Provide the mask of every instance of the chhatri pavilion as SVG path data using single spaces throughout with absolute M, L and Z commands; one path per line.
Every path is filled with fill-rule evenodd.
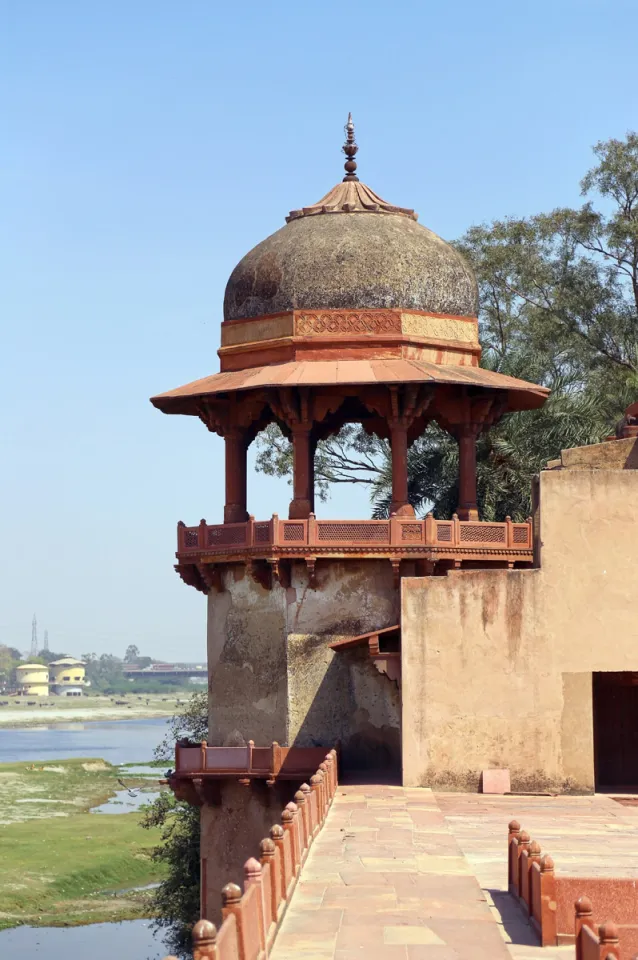
M 418 222 L 416 212 L 387 203 L 358 179 L 354 127 L 350 117 L 346 129 L 346 176 L 317 203 L 290 212 L 285 225 L 250 251 L 233 270 L 226 288 L 221 329 L 220 372 L 152 398 L 153 404 L 165 413 L 199 416 L 210 430 L 224 438 L 226 482 L 224 522 L 230 529 L 180 530 L 180 572 L 186 581 L 207 590 L 216 569 L 206 560 L 238 559 L 242 552 L 255 561 L 294 556 L 294 547 L 312 563 L 340 547 L 381 549 L 387 527 L 362 524 L 319 529 L 316 545 L 309 542 L 307 520 L 314 520 L 314 459 L 317 443 L 351 422 L 390 442 L 392 454 L 392 515 L 413 521 L 400 530 L 403 541 L 387 545 L 395 566 L 408 555 L 400 550 L 401 542 L 412 548 L 411 557 L 437 561 L 436 547 L 448 548 L 449 525 L 441 529 L 439 543 L 427 543 L 425 528 L 414 524 L 414 511 L 408 500 L 407 456 L 409 447 L 434 421 L 456 438 L 459 446 L 459 488 L 458 521 L 478 521 L 476 478 L 476 437 L 510 411 L 535 409 L 544 403 L 548 390 L 480 367 L 477 282 L 470 266 L 456 250 Z M 247 449 L 257 434 L 273 421 L 292 442 L 294 454 L 293 495 L 289 510 L 290 525 L 278 531 L 288 552 L 276 550 L 272 527 L 260 522 L 250 530 L 246 496 Z M 491 526 L 462 529 L 467 552 L 440 551 L 441 561 L 471 562 L 483 542 L 481 561 L 529 562 L 528 547 L 527 532 L 519 528 L 509 544 L 505 530 Z

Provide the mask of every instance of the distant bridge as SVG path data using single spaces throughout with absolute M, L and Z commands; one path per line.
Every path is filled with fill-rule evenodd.
M 129 665 L 124 665 L 123 672 L 126 677 L 138 679 L 186 678 L 202 677 L 204 679 L 207 675 L 207 665 L 183 664 L 153 664 L 147 667 L 140 667 L 134 664 Z

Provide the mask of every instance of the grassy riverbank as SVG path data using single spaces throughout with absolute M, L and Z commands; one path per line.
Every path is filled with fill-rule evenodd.
M 0 824 L 5 825 L 23 821 L 46 818 L 52 820 L 86 812 L 124 788 L 118 781 L 123 780 L 124 787 L 138 789 L 157 787 L 157 780 L 163 773 L 158 769 L 154 783 L 146 776 L 128 775 L 125 767 L 118 768 L 100 759 L 80 758 L 46 763 L 18 763 L 0 764 Z
M 160 882 L 164 869 L 151 861 L 151 852 L 159 840 L 160 830 L 144 830 L 139 826 L 140 812 L 113 815 L 93 814 L 87 812 L 122 789 L 119 779 L 135 790 L 157 788 L 157 782 L 148 777 L 129 776 L 124 768 L 117 768 L 99 759 L 73 759 L 40 764 L 20 763 L 0 765 L 0 893 L 0 929 L 23 924 L 40 926 L 71 925 L 149 917 L 148 893 L 130 889 Z
M 52 818 L 12 824 L 0 830 L 0 861 L 4 864 L 0 876 L 0 929 L 23 924 L 38 926 L 60 926 L 125 920 L 150 916 L 148 896 L 144 891 L 123 893 L 162 880 L 162 869 L 151 861 L 151 852 L 159 838 L 159 831 L 141 830 L 138 812 L 114 816 L 78 814 L 62 819 Z

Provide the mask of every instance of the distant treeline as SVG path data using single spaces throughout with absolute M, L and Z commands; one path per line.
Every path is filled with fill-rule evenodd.
M 136 664 L 139 668 L 145 668 L 154 662 L 152 658 L 141 656 L 137 647 L 131 644 L 127 649 L 123 659 L 110 654 L 85 653 L 80 657 L 86 663 L 86 679 L 91 682 L 85 691 L 87 695 L 107 694 L 112 695 L 131 693 L 142 694 L 153 694 L 188 689 L 192 689 L 187 678 L 181 678 L 156 676 L 142 679 L 128 679 L 123 672 L 124 665 Z M 16 681 L 16 668 L 21 664 L 27 662 L 16 648 L 0 645 L 0 692 L 15 687 Z M 69 655 L 65 653 L 40 650 L 38 657 L 28 657 L 28 662 L 47 664 Z

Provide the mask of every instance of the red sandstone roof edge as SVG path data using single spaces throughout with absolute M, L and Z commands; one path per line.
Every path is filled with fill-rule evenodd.
M 330 386 L 426 382 L 443 385 L 457 385 L 509 391 L 512 402 L 510 409 L 532 409 L 542 406 L 550 392 L 547 388 L 479 367 L 465 366 L 444 366 L 425 361 L 394 358 L 379 360 L 356 360 L 294 361 L 214 374 L 152 397 L 151 401 L 155 407 L 166 413 L 186 412 L 181 401 L 248 390 L 277 387 Z

